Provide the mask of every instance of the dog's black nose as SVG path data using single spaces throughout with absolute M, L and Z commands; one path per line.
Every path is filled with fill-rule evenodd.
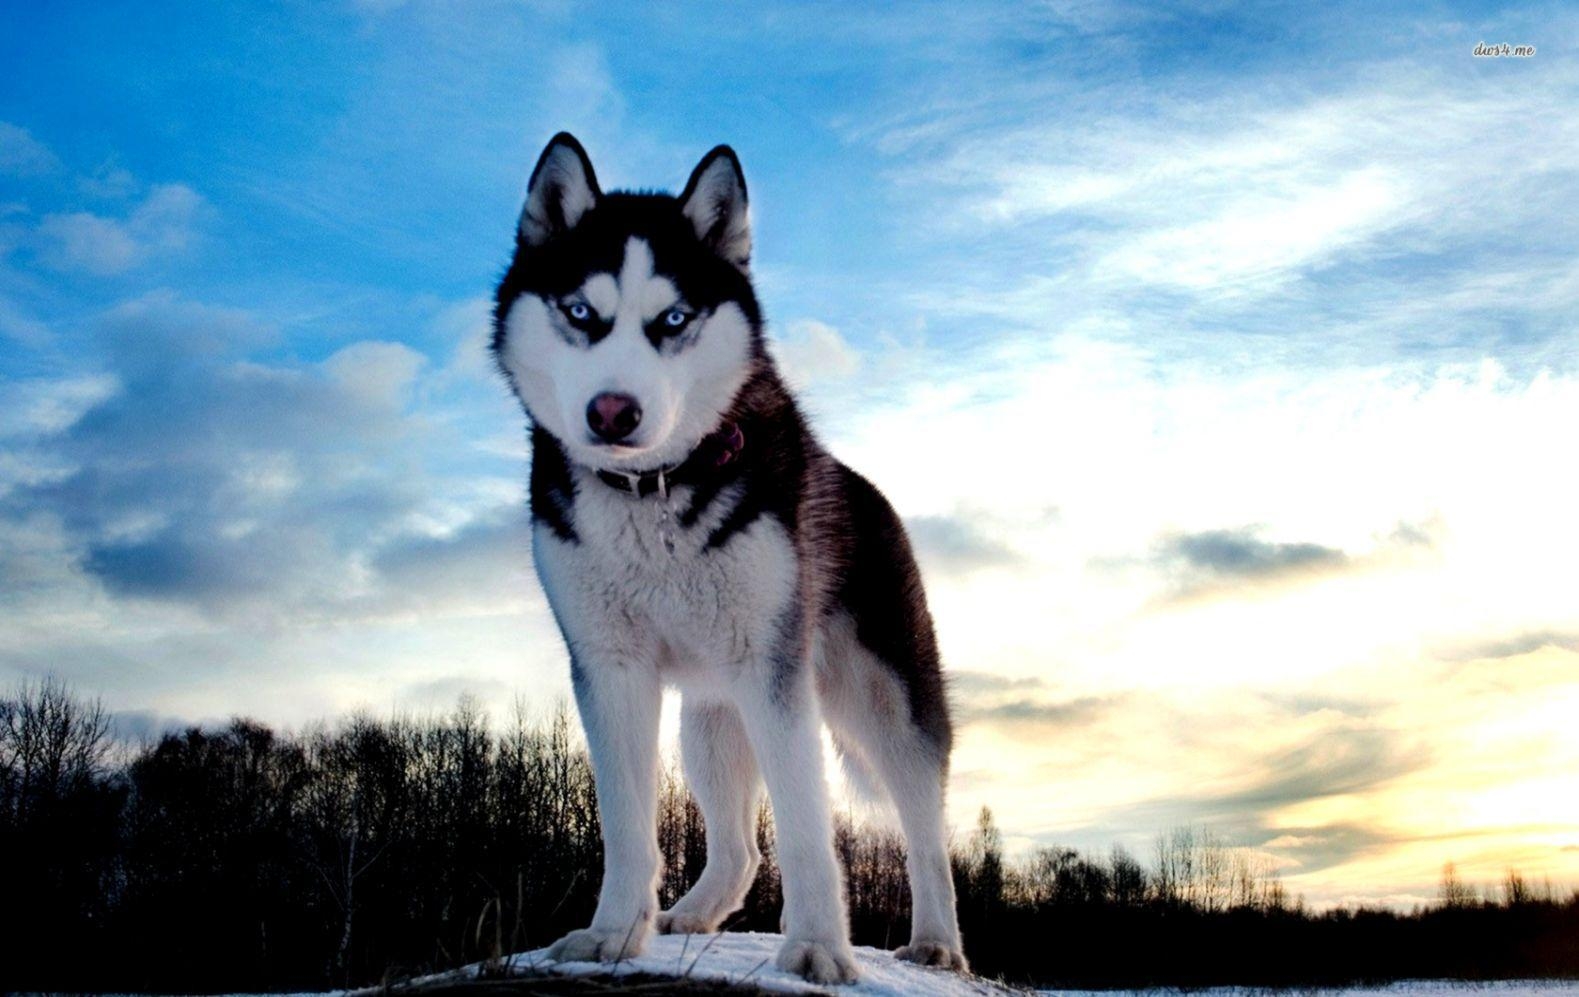
M 616 442 L 629 436 L 639 424 L 641 419 L 641 409 L 635 398 L 627 394 L 606 392 L 597 395 L 589 402 L 586 412 L 587 422 L 593 433 L 603 440 L 609 442 Z

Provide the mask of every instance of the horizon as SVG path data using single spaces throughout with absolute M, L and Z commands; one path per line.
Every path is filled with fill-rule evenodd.
M 102 763 L 112 776 L 143 759 L 166 738 L 184 739 L 192 735 L 219 736 L 238 727 L 259 724 L 281 743 L 310 743 L 315 736 L 343 734 L 365 721 L 396 728 L 406 725 L 429 729 L 454 721 L 480 722 L 493 750 L 518 730 L 541 734 L 564 716 L 571 750 L 583 754 L 587 748 L 573 699 L 534 704 L 518 696 L 507 711 L 464 692 L 452 706 L 407 707 L 380 713 L 363 706 L 334 717 L 315 717 L 292 726 L 271 725 L 239 711 L 227 717 L 149 725 L 145 713 L 104 710 L 102 699 L 77 692 L 50 675 L 0 694 L 0 702 L 13 695 L 35 699 L 46 690 L 65 697 L 86 729 L 92 729 L 95 715 L 102 717 L 106 753 Z M 1548 875 L 1536 878 L 1511 865 L 1492 878 L 1465 881 L 1451 859 L 1439 871 L 1436 894 L 1404 904 L 1396 900 L 1376 902 L 1335 901 L 1313 903 L 1302 893 L 1285 894 L 1279 901 L 1287 910 L 1320 913 L 1335 909 L 1377 909 L 1408 913 L 1453 906 L 1513 904 L 1509 880 L 1517 880 L 1527 900 L 1558 905 L 1579 894 L 1579 882 L 1555 881 Z M 1266 853 L 1242 842 L 1223 839 L 1210 824 L 1185 824 L 1157 828 L 1141 848 L 1116 840 L 1072 849 L 1081 859 L 1099 864 L 1117 862 L 1119 855 L 1137 862 L 1150 878 L 1158 876 L 1160 851 L 1182 847 L 1218 851 L 1242 860 L 1257 889 L 1284 888 L 1282 867 L 1258 863 Z M 863 833 L 896 834 L 901 832 L 891 804 L 862 794 L 850 785 L 831 743 L 824 743 L 825 761 L 835 788 L 835 822 L 844 821 Z M 985 822 L 1001 835 L 997 816 L 989 804 L 975 815 L 959 815 L 948 840 L 951 854 L 970 855 Z M 666 697 L 660 780 L 686 786 L 675 734 L 677 696 Z M 1003 852 L 1012 863 L 1035 862 L 1035 849 L 1063 850 L 1067 842 L 1021 842 L 1021 847 Z M 758 805 L 771 808 L 765 792 Z
M 299 8 L 192 9 L 121 3 L 68 12 L 25 9 L 0 49 L 0 308 L 0 687 L 53 675 L 112 710 L 127 737 L 244 714 L 285 729 L 346 714 L 446 709 L 471 694 L 497 719 L 522 695 L 539 711 L 571 698 L 564 650 L 531 569 L 525 510 L 526 421 L 486 356 L 492 288 L 507 261 L 528 170 L 552 133 L 568 129 L 585 144 L 605 188 L 678 188 L 705 150 L 726 141 L 740 154 L 755 216 L 755 279 L 775 354 L 828 448 L 879 486 L 903 516 L 920 558 L 956 710 L 950 820 L 963 834 L 988 805 L 1013 852 L 1050 844 L 1147 852 L 1152 838 L 1174 826 L 1203 826 L 1275 863 L 1288 889 L 1317 905 L 1431 903 L 1445 862 L 1476 884 L 1506 873 L 1579 885 L 1579 608 L 1572 599 L 1579 481 L 1561 453 L 1579 417 L 1578 15 L 1553 6 L 1137 10 L 1117 3 L 919 7 L 905 16 L 776 2 L 704 23 L 706 10 L 370 1 Z M 1534 45 L 1530 57 L 1476 57 L 1479 44 Z

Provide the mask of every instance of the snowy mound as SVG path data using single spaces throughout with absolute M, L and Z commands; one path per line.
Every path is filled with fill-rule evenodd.
M 962 997 L 966 995 L 1004 995 L 1012 992 L 983 980 L 896 960 L 891 952 L 857 945 L 853 950 L 862 975 L 859 984 L 840 986 L 815 985 L 774 968 L 773 959 L 784 940 L 782 935 L 750 932 L 727 932 L 713 935 L 662 935 L 652 938 L 644 955 L 616 964 L 582 962 L 550 963 L 546 948 L 518 954 L 505 959 L 506 967 L 516 973 L 611 976 L 644 975 L 744 984 L 770 991 L 789 993 L 835 993 L 841 997 L 899 997 L 904 994 L 931 997 Z M 469 967 L 460 973 L 475 976 L 483 967 Z

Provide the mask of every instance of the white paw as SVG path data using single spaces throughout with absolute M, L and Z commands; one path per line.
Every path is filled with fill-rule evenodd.
M 722 918 L 705 916 L 701 914 L 687 912 L 676 909 L 658 913 L 656 920 L 657 931 L 662 934 L 712 934 L 719 930 Z
M 831 944 L 822 942 L 789 940 L 780 948 L 774 963 L 781 970 L 798 975 L 810 982 L 820 984 L 855 983 L 859 976 L 852 953 L 847 943 Z
M 968 963 L 957 944 L 952 946 L 941 941 L 913 941 L 894 952 L 895 958 L 925 966 L 932 966 L 960 972 L 968 972 Z
M 639 956 L 646 946 L 647 935 L 644 925 L 632 929 L 618 931 L 590 928 L 573 931 L 557 941 L 548 949 L 547 958 L 554 962 L 610 962 Z

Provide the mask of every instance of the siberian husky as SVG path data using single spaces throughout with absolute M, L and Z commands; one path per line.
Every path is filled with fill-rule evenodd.
M 549 951 L 554 960 L 616 960 L 640 954 L 653 932 L 712 933 L 742 904 L 759 862 L 753 825 L 762 781 L 771 797 L 784 893 L 779 967 L 821 984 L 855 980 L 844 893 L 834 849 L 820 735 L 825 723 L 853 771 L 870 773 L 895 802 L 907 840 L 914 927 L 899 959 L 965 970 L 945 836 L 944 795 L 952 732 L 936 642 L 917 567 L 900 520 L 876 487 L 831 456 L 816 440 L 774 367 L 749 271 L 752 240 L 743 172 L 732 149 L 720 145 L 700 160 L 681 195 L 601 191 L 584 147 L 564 132 L 550 140 L 531 174 L 511 264 L 497 289 L 492 352 L 531 422 L 530 494 L 535 565 L 569 652 L 571 676 L 594 767 L 606 865 L 593 923 L 560 939 Z M 706 822 L 706 865 L 695 886 L 668 911 L 657 910 L 660 859 L 655 828 L 660 702 L 665 685 L 680 689 L 683 769 Z

